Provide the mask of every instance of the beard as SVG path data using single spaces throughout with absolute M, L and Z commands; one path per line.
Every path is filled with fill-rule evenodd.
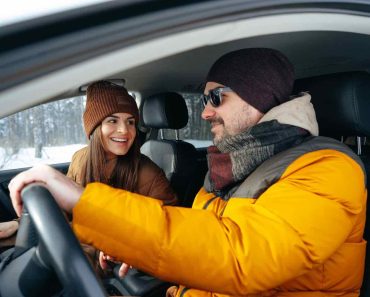
M 221 119 L 216 119 L 211 121 L 211 125 L 216 124 L 223 128 L 219 129 L 218 133 L 214 134 L 213 143 L 221 152 L 224 152 L 225 148 L 225 144 L 226 144 L 233 141 L 231 140 L 236 137 L 238 135 L 247 131 L 250 131 L 251 129 L 254 125 L 250 125 L 246 123 L 242 123 L 245 125 L 240 125 L 229 127 L 230 126 L 225 126 L 224 121 Z
M 220 142 L 222 142 L 225 137 L 227 138 L 231 136 L 225 128 L 225 125 L 223 119 L 219 118 L 217 118 L 210 121 L 211 128 L 214 125 L 218 125 L 223 127 L 222 131 L 217 134 L 214 133 L 213 144 L 217 147 Z

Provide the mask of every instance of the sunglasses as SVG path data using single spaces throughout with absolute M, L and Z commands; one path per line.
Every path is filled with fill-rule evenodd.
M 220 87 L 210 90 L 208 95 L 203 95 L 202 98 L 202 102 L 204 107 L 207 105 L 208 101 L 210 102 L 213 107 L 217 107 L 221 105 L 222 101 L 222 93 L 225 92 L 232 92 L 232 89 L 228 87 Z

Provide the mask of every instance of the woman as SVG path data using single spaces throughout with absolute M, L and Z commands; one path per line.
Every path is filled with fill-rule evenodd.
M 93 182 L 102 182 L 114 187 L 123 189 L 146 196 L 162 200 L 167 205 L 176 205 L 177 199 L 163 171 L 147 157 L 140 153 L 140 144 L 137 135 L 137 124 L 139 120 L 139 112 L 135 100 L 130 96 L 125 88 L 106 81 L 99 81 L 90 85 L 87 90 L 87 98 L 83 121 L 85 132 L 89 140 L 88 146 L 76 152 L 73 157 L 67 175 L 76 182 L 83 186 Z M 99 258 L 101 265 L 106 269 L 106 262 L 109 258 L 100 253 Z M 128 271 L 128 266 L 124 264 L 119 271 L 122 277 Z M 90 255 L 94 254 L 94 250 L 89 250 L 85 247 Z

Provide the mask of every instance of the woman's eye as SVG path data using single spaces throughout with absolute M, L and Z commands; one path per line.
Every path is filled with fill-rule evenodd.
M 127 121 L 128 125 L 135 125 L 135 120 L 129 120 Z
M 108 118 L 107 123 L 116 123 L 116 120 L 114 119 L 109 119 Z

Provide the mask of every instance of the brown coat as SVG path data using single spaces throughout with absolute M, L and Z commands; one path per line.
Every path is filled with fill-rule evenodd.
M 145 155 L 141 155 L 138 173 L 138 182 L 137 187 L 134 192 L 142 195 L 161 200 L 167 205 L 175 205 L 177 202 L 177 198 L 168 181 L 162 169 L 161 169 Z M 87 147 L 86 147 L 79 150 L 73 155 L 72 160 L 67 173 L 67 176 L 79 184 L 81 184 L 82 179 L 81 176 L 81 169 L 87 157 Z M 107 273 L 112 273 L 109 271 L 104 271 L 100 268 L 99 261 L 99 251 L 90 245 L 82 244 L 82 247 L 88 257 L 88 258 L 98 275 L 103 276 Z M 116 159 L 107 161 L 104 171 L 104 175 L 109 176 L 114 168 Z
M 167 205 L 175 205 L 177 202 L 177 198 L 168 181 L 163 171 L 152 161 L 146 155 L 141 155 L 138 173 L 138 183 L 136 188 L 133 192 L 146 196 L 162 200 Z M 81 149 L 74 154 L 68 171 L 67 176 L 79 184 L 81 184 L 81 169 L 87 157 L 87 147 Z M 114 159 L 107 162 L 105 170 L 105 176 L 109 176 L 114 168 L 116 159 Z

